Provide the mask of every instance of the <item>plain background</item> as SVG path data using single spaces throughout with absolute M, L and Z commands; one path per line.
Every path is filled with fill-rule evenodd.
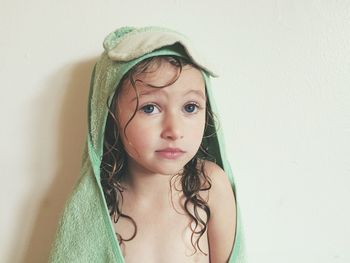
M 264 0 L 205 1 L 193 0 L 158 0 L 144 1 L 80 0 L 40 1 L 1 0 L 0 17 L 0 94 L 1 140 L 0 164 L 1 170 L 0 199 L 0 262 L 46 262 L 60 212 L 79 175 L 80 159 L 86 131 L 86 100 L 92 67 L 102 50 L 102 42 L 106 34 L 123 25 L 143 26 L 156 25 L 169 27 L 187 34 L 213 65 L 221 76 L 213 82 L 230 160 L 238 189 L 238 199 L 242 212 L 249 262 L 256 263 L 309 263 L 350 262 L 350 214 L 349 210 L 350 160 L 350 2 L 346 0 Z

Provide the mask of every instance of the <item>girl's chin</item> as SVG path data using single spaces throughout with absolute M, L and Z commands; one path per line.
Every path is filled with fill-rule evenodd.
M 141 160 L 135 160 L 134 158 L 133 167 L 135 164 L 135 168 L 146 173 L 152 174 L 173 175 L 177 174 L 182 171 L 184 167 L 188 162 L 188 158 L 184 158 L 181 160 L 176 160 L 178 161 L 170 160 L 147 160 L 149 161 Z M 131 164 L 129 161 L 129 165 Z
M 185 164 L 173 164 L 161 163 L 155 167 L 148 167 L 150 168 L 148 170 L 152 173 L 156 174 L 169 175 L 173 175 L 177 174 L 183 170 Z

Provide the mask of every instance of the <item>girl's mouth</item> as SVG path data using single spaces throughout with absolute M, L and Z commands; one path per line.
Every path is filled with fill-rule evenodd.
M 157 150 L 156 153 L 160 156 L 166 159 L 176 159 L 183 155 L 186 152 L 179 148 L 173 148 L 167 147 L 169 148 L 160 149 L 162 150 Z

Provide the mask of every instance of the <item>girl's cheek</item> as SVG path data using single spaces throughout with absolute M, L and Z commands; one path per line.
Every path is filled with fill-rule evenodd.
M 151 137 L 149 133 L 146 128 L 144 129 L 140 129 L 140 127 L 136 128 L 137 127 L 130 127 L 130 132 L 131 133 L 127 134 L 128 138 L 132 145 L 133 145 L 138 148 L 146 148 L 148 145 L 150 141 Z

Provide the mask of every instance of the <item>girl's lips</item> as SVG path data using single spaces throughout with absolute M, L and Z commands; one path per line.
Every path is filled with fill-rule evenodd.
M 178 148 L 166 147 L 168 148 L 160 149 L 162 150 L 157 150 L 157 152 L 184 152 L 182 149 Z
M 157 150 L 156 153 L 162 157 L 166 159 L 176 159 L 185 153 L 186 152 L 178 148 L 164 148 L 166 149 Z

